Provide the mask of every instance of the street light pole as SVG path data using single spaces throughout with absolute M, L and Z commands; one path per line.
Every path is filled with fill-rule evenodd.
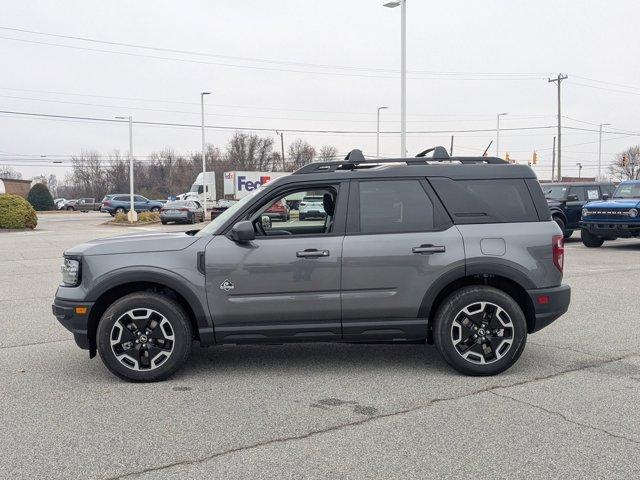
M 386 106 L 381 106 L 377 108 L 377 124 L 376 145 L 376 158 L 380 158 L 380 111 L 383 109 L 388 109 L 388 107 Z
M 132 116 L 125 117 L 123 116 L 119 116 L 115 119 L 128 120 L 129 126 L 129 157 L 130 191 L 130 206 L 128 214 L 127 212 L 128 222 L 133 223 L 138 220 L 137 212 L 135 211 L 134 198 L 134 177 L 133 144 L 133 139 Z
M 276 130 L 276 134 L 280 136 L 281 144 L 282 165 L 283 171 L 286 171 L 285 150 L 284 152 L 284 149 L 283 132 L 280 132 Z
M 205 214 L 206 216 L 207 208 L 207 192 L 206 169 L 206 162 L 205 139 L 205 126 L 204 103 L 204 96 L 210 94 L 210 92 L 201 92 L 201 145 L 202 163 L 203 185 L 202 183 L 203 191 L 203 203 Z
M 496 138 L 496 157 L 500 158 L 499 140 L 500 134 L 500 117 L 508 114 L 504 112 L 502 113 L 498 113 L 497 116 Z
M 603 126 L 607 126 L 611 124 L 608 123 L 604 123 L 599 125 L 599 142 L 598 153 L 598 180 L 600 180 L 601 176 L 601 171 L 602 151 L 602 142 L 603 130 Z
M 390 8 L 401 7 L 401 153 L 401 157 L 406 157 L 406 0 L 396 0 L 387 2 L 383 6 Z
M 579 162 L 575 164 L 578 166 L 579 172 L 579 177 L 577 178 L 581 179 L 581 171 L 583 167 L 582 163 Z

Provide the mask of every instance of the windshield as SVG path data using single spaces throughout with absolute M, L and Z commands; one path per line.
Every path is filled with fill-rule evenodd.
M 622 184 L 618 186 L 614 193 L 613 198 L 640 198 L 640 183 L 630 183 L 628 184 Z
M 240 200 L 221 213 L 206 226 L 197 233 L 196 236 L 210 235 L 217 230 L 229 219 L 235 215 L 239 211 L 248 203 L 260 192 L 260 187 L 250 194 L 244 197 Z
M 561 200 L 566 198 L 567 192 L 567 187 L 560 185 L 555 185 L 553 186 L 543 186 L 543 191 L 546 198 L 550 199 L 554 199 Z
M 196 184 L 193 184 L 191 187 L 190 192 L 194 192 L 198 193 L 199 191 L 200 185 Z

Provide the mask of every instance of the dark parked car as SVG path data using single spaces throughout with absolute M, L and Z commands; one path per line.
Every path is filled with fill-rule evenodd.
M 534 172 L 528 166 L 507 164 L 503 159 L 484 157 L 450 157 L 443 147 L 435 148 L 432 157 L 366 160 L 360 150 L 353 150 L 345 160 L 309 164 L 290 175 L 276 179 L 234 204 L 201 230 L 125 236 L 89 242 L 72 247 L 63 254 L 62 281 L 54 298 L 53 313 L 92 357 L 98 353 L 107 367 L 116 375 L 134 381 L 157 381 L 171 376 L 188 359 L 194 339 L 202 346 L 255 343 L 272 344 L 291 342 L 433 343 L 449 365 L 469 375 L 494 375 L 512 366 L 524 351 L 527 336 L 545 327 L 568 310 L 571 288 L 562 284 L 564 257 L 563 235 L 551 216 Z M 323 200 L 324 222 L 289 222 L 269 228 L 270 218 L 262 214 L 276 201 L 312 192 Z
M 113 216 L 117 213 L 127 213 L 130 208 L 130 194 L 111 194 L 105 196 L 102 201 L 102 205 L 100 211 L 108 213 Z M 161 202 L 148 199 L 139 195 L 134 195 L 134 210 L 139 213 L 144 211 L 159 212 L 163 206 Z
M 185 223 L 190 223 L 203 222 L 205 215 L 203 207 L 199 202 L 191 200 L 182 200 L 178 201 L 169 201 L 160 209 L 160 216 L 162 224 L 167 224 L 168 222 Z
M 575 229 L 579 229 L 582 208 L 589 202 L 603 199 L 605 195 L 610 196 L 615 188 L 614 183 L 586 182 L 574 183 L 573 181 L 568 183 L 546 183 L 541 185 L 554 221 L 556 222 L 563 232 L 565 238 L 570 238 Z

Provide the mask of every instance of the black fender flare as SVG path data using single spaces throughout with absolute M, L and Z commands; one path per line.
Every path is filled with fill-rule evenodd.
M 479 261 L 471 261 L 462 266 L 457 266 L 444 273 L 433 282 L 424 294 L 419 311 L 419 318 L 429 318 L 435 301 L 447 286 L 457 281 L 476 276 L 497 276 L 502 277 L 518 285 L 524 290 L 532 289 L 536 288 L 535 284 L 523 273 L 520 270 L 506 262 L 498 263 L 494 257 L 491 262 Z
M 550 211 L 552 219 L 555 217 L 560 217 L 566 225 L 567 221 L 566 215 L 565 214 L 563 210 L 557 207 L 550 207 Z
M 203 280 L 203 292 L 199 293 L 192 288 L 189 281 L 175 272 L 161 268 L 148 266 L 136 267 L 126 267 L 114 270 L 97 279 L 95 283 L 87 293 L 87 301 L 95 302 L 105 293 L 114 288 L 125 284 L 142 282 L 162 285 L 173 290 L 183 297 L 193 311 L 201 344 L 206 345 L 215 343 L 214 329 L 212 320 L 206 302 L 203 306 L 200 298 L 207 295 L 204 289 L 204 276 Z

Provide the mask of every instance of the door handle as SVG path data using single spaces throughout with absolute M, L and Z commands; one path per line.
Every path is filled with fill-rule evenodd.
M 418 247 L 412 247 L 412 253 L 419 254 L 443 253 L 447 250 L 445 246 L 436 246 L 429 244 L 425 245 L 421 245 Z
M 296 252 L 296 256 L 299 258 L 309 258 L 328 257 L 330 252 L 327 250 L 307 249 L 305 250 Z

